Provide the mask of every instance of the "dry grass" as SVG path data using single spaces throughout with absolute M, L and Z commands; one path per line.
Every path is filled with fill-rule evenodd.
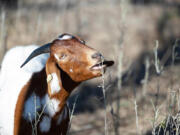
M 25 1 L 20 0 L 19 9 L 12 12 L 1 11 L 0 28 L 1 55 L 6 50 L 18 45 L 41 44 L 49 42 L 62 33 L 70 33 L 79 35 L 86 40 L 88 45 L 101 51 L 107 57 L 115 61 L 115 66 L 110 69 L 101 78 L 92 80 L 85 83 L 89 86 L 98 86 L 102 83 L 103 96 L 99 99 L 93 97 L 89 98 L 91 106 L 96 106 L 96 104 L 103 104 L 104 108 L 97 105 L 94 112 L 86 111 L 82 113 L 72 113 L 71 122 L 71 128 L 69 132 L 70 135 L 76 134 L 81 135 L 87 134 L 92 135 L 98 134 L 115 135 L 121 134 L 130 135 L 139 134 L 137 135 L 146 134 L 148 130 L 151 134 L 155 134 L 156 126 L 163 121 L 167 116 L 176 114 L 179 110 L 180 102 L 179 103 L 180 73 L 179 65 L 176 64 L 177 55 L 174 50 L 178 47 L 178 40 L 172 49 L 169 49 L 167 56 L 172 55 L 172 61 L 171 66 L 167 66 L 163 63 L 168 58 L 160 59 L 158 55 L 160 49 L 169 44 L 168 40 L 172 34 L 174 39 L 179 39 L 179 33 L 178 26 L 180 26 L 176 11 L 173 7 L 167 8 L 157 4 L 147 5 L 133 5 L 128 1 L 124 0 L 116 1 L 101 1 L 88 0 L 84 1 L 80 0 L 73 2 L 72 0 L 64 1 L 53 0 L 52 4 L 49 0 L 44 1 L 40 0 L 34 1 L 33 0 Z M 126 71 L 131 72 L 131 68 L 137 68 L 144 64 L 145 73 L 139 84 L 135 84 L 137 71 L 129 78 L 126 84 L 123 83 L 123 76 Z M 163 22 L 160 20 L 167 21 L 162 34 L 159 30 L 159 23 Z M 163 19 L 166 12 L 170 13 L 169 21 Z M 153 55 L 145 57 L 141 54 L 149 52 Z M 72 112 L 76 112 L 76 103 L 73 108 Z

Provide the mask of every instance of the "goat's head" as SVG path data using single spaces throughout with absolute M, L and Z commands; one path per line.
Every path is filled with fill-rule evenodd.
M 102 55 L 94 49 L 87 46 L 84 41 L 77 37 L 75 37 L 69 34 L 63 34 L 56 39 L 51 43 L 49 43 L 37 49 L 31 53 L 31 54 L 27 59 L 22 66 L 23 66 L 34 57 L 43 53 L 50 53 L 50 57 L 47 62 L 46 66 L 46 70 L 47 70 L 52 73 L 54 72 L 58 73 L 60 69 L 67 73 L 73 81 L 78 82 L 79 82 L 103 75 L 102 74 L 102 70 L 103 70 L 107 67 L 112 65 L 115 63 L 112 61 L 108 61 L 104 60 Z

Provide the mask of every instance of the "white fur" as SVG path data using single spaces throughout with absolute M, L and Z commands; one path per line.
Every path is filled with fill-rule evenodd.
M 30 121 L 32 120 L 32 122 L 35 118 L 35 114 L 37 116 L 36 112 L 40 110 L 41 109 L 41 105 L 40 98 L 33 93 L 32 93 L 30 97 L 26 100 L 24 107 L 23 117 L 27 120 Z
M 50 130 L 51 124 L 51 118 L 47 116 L 44 116 L 41 122 L 40 123 L 40 131 L 43 132 L 48 132 Z
M 60 59 L 57 54 L 54 54 L 54 56 L 59 62 L 60 60 Z
M 57 73 L 52 73 L 51 76 L 52 76 L 52 80 L 50 81 L 51 93 L 54 94 L 58 93 L 61 89 L 61 88 L 59 84 L 59 80 L 56 74 Z
M 60 108 L 59 107 L 60 101 L 54 98 L 52 99 L 51 100 L 47 94 L 43 97 L 41 104 L 42 103 L 43 106 L 45 106 L 45 113 L 49 115 L 51 117 L 53 117 L 56 113 L 57 112 L 58 112 Z
M 71 69 L 68 71 L 73 72 L 73 70 Z
M 5 131 L 7 134 L 11 135 L 13 134 L 14 120 L 14 115 L 16 103 L 20 92 L 22 88 L 28 81 L 31 77 L 33 73 L 42 70 L 45 65 L 46 61 L 49 56 L 48 54 L 44 54 L 36 57 L 34 58 L 22 68 L 20 68 L 21 65 L 33 50 L 37 48 L 39 46 L 33 45 L 29 46 L 24 46 L 16 47 L 8 51 L 5 56 L 3 60 L 2 65 L 0 77 L 0 89 L 1 87 L 0 96 L 0 126 L 4 132 Z
M 63 35 L 62 37 L 58 37 L 59 40 L 67 40 L 72 39 L 72 36 L 70 35 Z

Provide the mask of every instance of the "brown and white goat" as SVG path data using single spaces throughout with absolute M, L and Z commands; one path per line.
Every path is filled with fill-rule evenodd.
M 33 134 L 44 135 L 66 135 L 68 129 L 69 123 L 69 109 L 66 102 L 72 91 L 76 87 L 82 82 L 89 79 L 101 76 L 102 74 L 102 69 L 107 67 L 113 65 L 113 61 L 102 60 L 102 55 L 98 52 L 90 47 L 86 46 L 84 41 L 80 39 L 69 34 L 63 34 L 53 41 L 53 42 L 46 44 L 41 47 L 37 48 L 32 52 L 20 68 L 19 64 L 22 60 L 18 63 L 14 64 L 19 54 L 17 50 L 8 54 L 14 54 L 6 57 L 2 65 L 0 80 L 1 81 L 0 85 L 1 89 L 0 94 L 0 134 L 17 135 L 29 135 Z M 50 53 L 49 59 L 48 56 L 42 58 L 40 54 L 44 54 L 45 53 Z M 16 66 L 16 71 L 9 68 L 13 68 L 13 65 Z M 9 76 L 9 78 L 3 80 L 4 76 Z M 22 48 L 21 53 L 27 53 Z M 11 65 L 8 63 L 10 60 L 13 64 Z M 43 66 L 44 61 L 46 61 L 45 66 Z M 38 67 L 38 61 L 40 65 Z

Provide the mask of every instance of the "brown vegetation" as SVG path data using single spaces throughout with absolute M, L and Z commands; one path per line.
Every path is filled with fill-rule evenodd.
M 76 134 L 81 135 L 88 134 L 92 135 L 99 134 L 109 134 L 116 135 L 121 134 L 125 135 L 142 134 L 156 134 L 156 127 L 170 115 L 175 116 L 179 110 L 180 70 L 179 66 L 180 48 L 180 12 L 179 7 L 180 3 L 178 0 L 174 1 L 164 0 L 153 1 L 144 2 L 144 0 L 118 0 L 106 1 L 100 0 L 52 0 L 54 1 L 46 0 L 19 0 L 17 9 L 12 11 L 6 10 L 1 11 L 1 17 L 0 22 L 2 27 L 0 35 L 7 35 L 6 38 L 2 37 L 0 42 L 2 47 L 6 43 L 6 48 L 9 49 L 16 45 L 41 44 L 47 42 L 62 33 L 70 33 L 81 36 L 84 40 L 94 48 L 101 51 L 106 56 L 115 60 L 115 64 L 114 69 L 108 70 L 108 74 L 104 76 L 104 79 L 97 79 L 89 81 L 82 85 L 80 89 L 75 92 L 69 100 L 72 108 L 77 94 L 78 96 L 74 111 L 74 116 L 72 120 L 72 125 L 69 134 L 74 135 Z M 102 84 L 105 91 L 106 107 L 104 104 L 102 88 Z M 106 130 L 104 121 L 106 115 Z M 3 21 L 3 13 L 5 13 L 5 18 Z M 5 25 L 2 25 L 4 20 Z

